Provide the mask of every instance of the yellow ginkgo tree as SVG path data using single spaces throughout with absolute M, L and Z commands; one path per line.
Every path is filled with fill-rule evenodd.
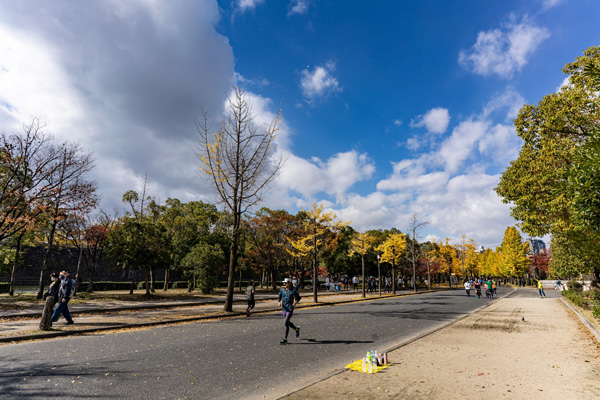
M 404 251 L 406 250 L 407 244 L 405 235 L 401 233 L 391 233 L 384 242 L 377 247 L 376 250 L 381 253 L 381 262 L 386 262 L 392 264 L 392 292 L 396 294 L 395 269 L 397 264 L 401 261 Z
M 313 263 L 313 302 L 318 303 L 317 286 L 318 288 L 317 263 L 318 250 L 326 241 L 329 233 L 334 233 L 343 227 L 348 225 L 349 223 L 341 221 L 336 221 L 337 217 L 333 212 L 323 212 L 323 205 L 314 203 L 312 209 L 307 211 L 303 210 L 306 215 L 302 223 L 304 234 L 295 239 L 287 238 L 292 247 L 288 252 L 295 257 L 303 257 L 312 253 Z
M 440 264 L 441 265 L 440 272 L 447 273 L 449 281 L 450 288 L 452 288 L 452 269 L 453 263 L 456 263 L 456 251 L 454 247 L 449 244 L 449 238 L 446 238 L 445 243 L 439 242 L 438 244 L 439 248 L 438 253 Z
M 374 239 L 373 237 L 365 233 L 357 232 L 355 236 L 352 239 L 349 248 L 349 256 L 353 256 L 354 254 L 358 254 L 361 256 L 362 266 L 362 297 L 365 298 L 366 297 L 365 274 L 365 264 L 364 260 L 365 256 L 369 251 L 372 247 Z

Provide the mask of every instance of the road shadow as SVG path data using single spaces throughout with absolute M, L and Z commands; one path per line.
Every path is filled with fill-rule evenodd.
M 366 340 L 362 341 L 358 340 L 320 340 L 312 338 L 304 338 L 299 340 L 304 341 L 304 342 L 297 343 L 299 342 L 287 343 L 290 344 L 357 344 L 374 343 L 374 341 L 370 340 Z

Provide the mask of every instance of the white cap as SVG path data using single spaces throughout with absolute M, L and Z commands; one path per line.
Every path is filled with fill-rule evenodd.
M 285 278 L 283 281 L 284 284 L 288 282 L 292 283 L 292 282 L 289 278 Z

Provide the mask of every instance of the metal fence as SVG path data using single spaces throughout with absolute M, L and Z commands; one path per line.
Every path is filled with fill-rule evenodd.
M 14 294 L 24 294 L 37 293 L 38 288 L 39 284 L 39 280 L 29 279 L 22 279 L 16 278 L 15 283 Z M 0 277 L 0 293 L 8 293 L 10 285 L 10 278 L 6 278 Z

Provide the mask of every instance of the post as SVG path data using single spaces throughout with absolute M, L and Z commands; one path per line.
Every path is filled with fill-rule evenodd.
M 380 257 L 381 257 L 378 253 L 377 255 L 378 273 L 378 288 L 380 298 L 381 296 L 381 281 L 380 264 Z

